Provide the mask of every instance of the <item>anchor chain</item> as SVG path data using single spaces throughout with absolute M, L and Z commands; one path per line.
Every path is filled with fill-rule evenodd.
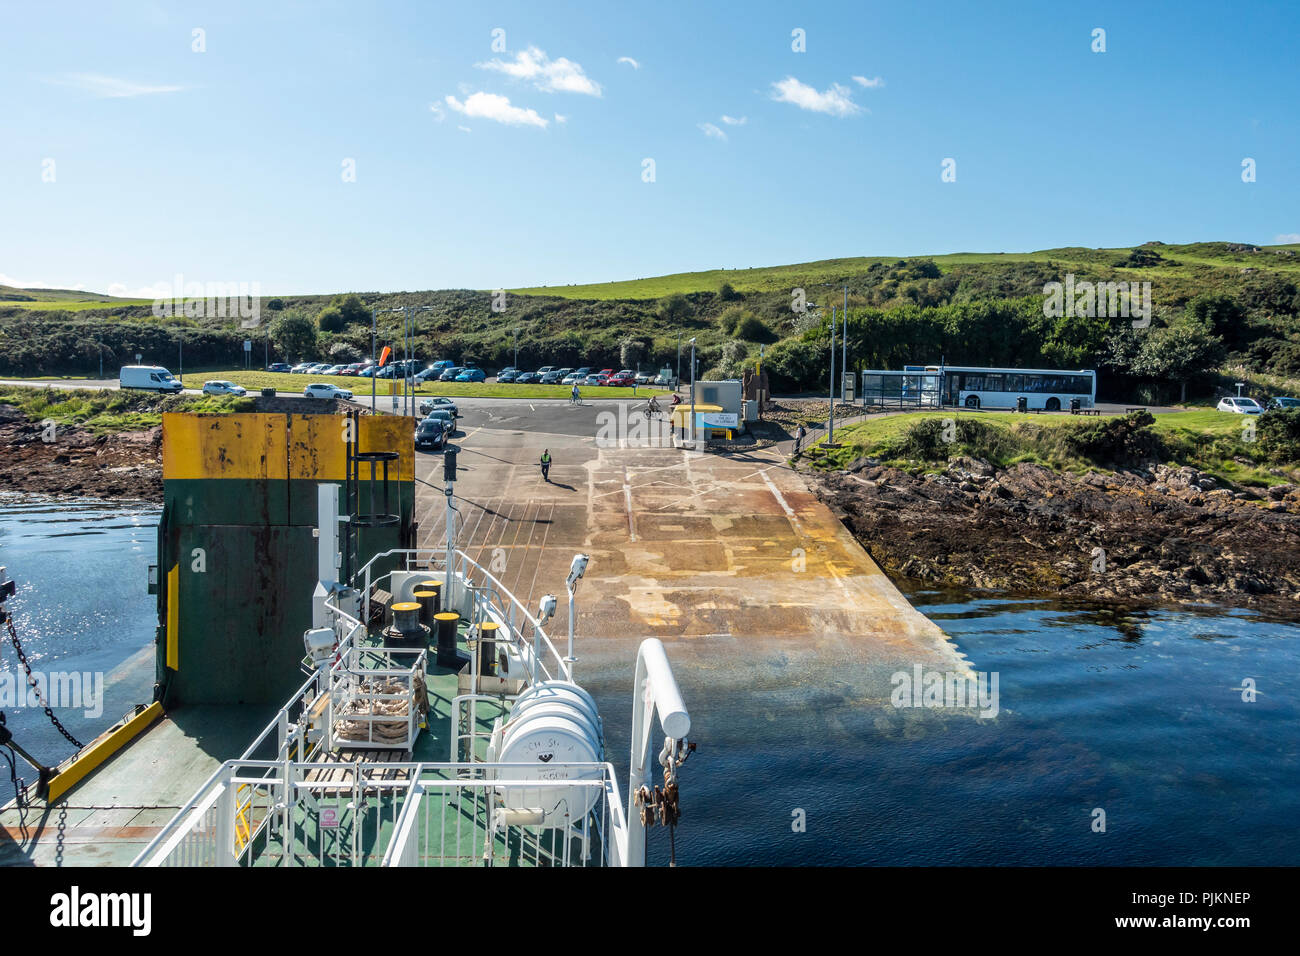
M 652 790 L 644 784 L 633 796 L 643 826 L 648 828 L 656 824 L 669 828 L 670 848 L 670 866 L 676 866 L 675 849 L 675 830 L 681 816 L 679 787 L 677 782 L 678 770 L 695 751 L 697 746 L 695 742 L 665 738 L 664 746 L 659 755 L 659 761 L 663 770 L 664 782 L 662 786 L 656 784 Z
M 36 699 L 42 706 L 47 717 L 58 732 L 79 750 L 85 746 L 68 731 L 56 716 L 41 692 L 37 680 L 32 674 L 32 670 L 13 624 L 12 615 L 0 610 L 19 661 L 22 665 L 26 674 L 27 681 Z

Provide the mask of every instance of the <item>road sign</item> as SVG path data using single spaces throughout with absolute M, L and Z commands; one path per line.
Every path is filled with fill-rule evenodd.
M 843 376 L 842 399 L 847 402 L 853 402 L 855 399 L 855 374 L 851 372 L 845 372 Z
M 251 340 L 244 340 L 243 344 L 243 348 L 245 352 L 251 352 L 252 348 L 252 344 Z

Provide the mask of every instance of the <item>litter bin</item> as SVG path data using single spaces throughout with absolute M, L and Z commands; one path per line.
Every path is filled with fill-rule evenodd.
M 1070 399 L 1070 411 L 1072 415 L 1078 415 L 1081 408 L 1081 401 L 1078 397 Z
M 265 387 L 261 389 L 261 396 L 269 398 L 276 396 L 276 389 L 273 387 Z
M 1016 404 L 1016 411 L 1020 413 L 1027 413 L 1027 396 L 1018 396 Z

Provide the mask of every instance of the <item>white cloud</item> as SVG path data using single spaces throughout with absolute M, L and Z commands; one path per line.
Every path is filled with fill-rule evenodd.
M 1275 244 L 1293 244 L 1300 243 L 1300 233 L 1292 233 L 1288 234 L 1280 234 L 1275 237 Z
M 471 133 L 472 131 L 470 128 L 462 125 L 458 125 L 457 128 L 459 130 L 466 133 Z
M 864 76 L 854 75 L 852 78 L 858 85 L 864 88 L 873 89 L 884 87 L 884 80 L 879 76 L 869 79 Z
M 727 139 L 725 132 L 715 125 L 711 123 L 699 123 L 699 127 L 708 137 L 717 138 L 726 141 Z
M 430 105 L 430 109 L 433 114 L 437 122 L 442 122 L 445 120 L 446 116 L 441 104 L 435 103 Z
M 630 65 L 634 69 L 639 70 L 640 66 L 639 62 L 633 58 L 626 56 L 622 56 L 618 58 L 617 63 Z
M 555 122 L 558 124 L 562 124 L 567 123 L 568 116 L 556 113 L 554 116 Z
M 850 89 L 839 84 L 832 84 L 830 88 L 823 92 L 819 92 L 813 87 L 803 83 L 789 75 L 784 80 L 772 83 L 773 90 L 772 98 L 779 102 L 787 102 L 806 110 L 842 117 L 846 117 L 862 112 L 862 108 L 852 101 Z
M 580 64 L 562 57 L 552 61 L 538 47 L 530 47 L 526 50 L 517 53 L 512 61 L 498 59 L 476 64 L 479 68 L 497 71 L 517 79 L 530 82 L 539 90 L 546 92 L 570 92 L 601 97 L 601 86 L 586 75 Z
M 171 299 L 175 293 L 173 283 L 163 282 L 158 282 L 150 286 L 131 288 L 125 283 L 110 283 L 107 290 L 107 294 L 115 297 L 145 299 Z
M 173 85 L 148 85 L 99 74 L 76 73 L 47 78 L 45 82 L 55 85 L 64 86 L 82 90 L 98 98 L 120 98 L 182 91 L 184 87 Z
M 549 122 L 532 109 L 513 106 L 507 97 L 483 92 L 477 92 L 468 96 L 464 103 L 449 94 L 445 98 L 446 104 L 454 110 L 470 117 L 487 119 L 509 125 L 532 125 L 545 129 Z
M 747 124 L 747 117 L 732 117 L 724 114 L 720 117 L 722 122 L 727 125 L 739 126 Z
M 85 286 L 82 282 L 74 285 L 49 283 L 37 280 L 27 280 L 10 276 L 0 273 L 0 285 L 16 288 L 27 289 L 64 289 L 74 291 L 85 291 Z

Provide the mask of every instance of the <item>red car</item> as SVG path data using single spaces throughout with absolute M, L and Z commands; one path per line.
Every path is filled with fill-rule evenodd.
M 628 370 L 623 370 L 611 376 L 607 384 L 611 386 L 625 386 L 629 387 L 635 385 L 635 373 Z

